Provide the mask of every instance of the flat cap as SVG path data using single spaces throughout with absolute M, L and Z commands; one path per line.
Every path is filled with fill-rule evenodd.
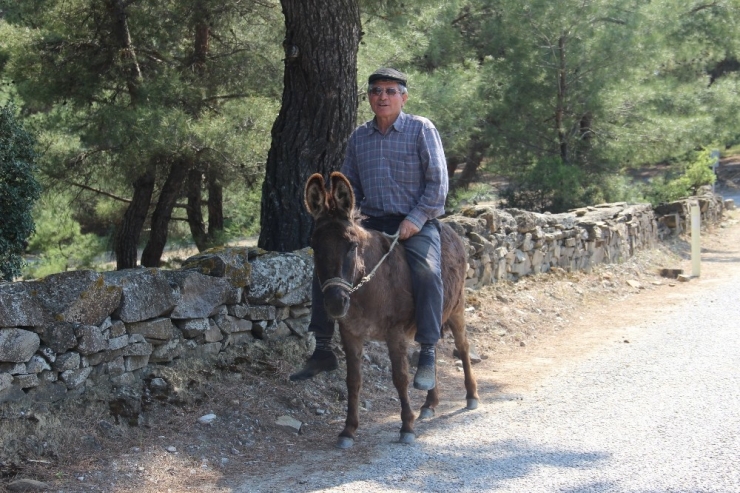
M 381 80 L 389 80 L 396 81 L 406 87 L 407 81 L 407 76 L 403 73 L 395 69 L 391 68 L 379 68 L 369 76 L 368 80 L 368 84 L 371 84 L 376 81 Z

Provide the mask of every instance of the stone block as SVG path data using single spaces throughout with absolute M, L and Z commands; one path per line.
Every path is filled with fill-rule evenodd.
M 176 302 L 172 287 L 162 272 L 157 269 L 146 269 L 138 268 L 104 273 L 105 282 L 110 285 L 117 286 L 122 290 L 120 308 L 114 312 L 115 317 L 127 324 L 155 318 L 168 314 L 174 309 Z
M 81 386 L 86 380 L 94 368 L 88 367 L 74 370 L 67 370 L 60 373 L 60 378 L 65 384 L 69 390 L 74 389 Z
M 24 327 L 39 326 L 43 325 L 44 321 L 42 309 L 35 292 L 30 287 L 28 283 L 18 282 L 14 283 L 0 283 L 0 328 L 5 327 Z
M 29 282 L 29 288 L 36 292 L 38 300 L 43 310 L 45 321 L 69 322 L 87 325 L 99 325 L 112 313 L 117 309 L 121 301 L 122 292 L 120 287 L 107 283 L 104 276 L 94 271 L 88 270 L 78 270 L 49 275 L 40 280 Z
M 40 339 L 38 334 L 27 330 L 15 328 L 2 328 L 0 331 L 0 362 L 27 362 L 40 346 Z

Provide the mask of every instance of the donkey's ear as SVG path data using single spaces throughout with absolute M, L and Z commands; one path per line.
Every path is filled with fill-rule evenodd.
M 331 190 L 331 195 L 335 202 L 337 209 L 342 212 L 348 217 L 350 217 L 355 205 L 355 199 L 352 187 L 348 179 L 341 172 L 334 172 L 330 174 Z
M 306 184 L 304 197 L 306 207 L 309 213 L 315 218 L 328 209 L 327 202 L 327 194 L 323 176 L 318 173 L 314 173 L 308 180 Z

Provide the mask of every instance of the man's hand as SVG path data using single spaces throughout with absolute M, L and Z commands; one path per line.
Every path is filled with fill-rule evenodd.
M 418 233 L 420 230 L 414 223 L 407 219 L 404 219 L 401 223 L 399 229 L 399 240 L 405 240 Z

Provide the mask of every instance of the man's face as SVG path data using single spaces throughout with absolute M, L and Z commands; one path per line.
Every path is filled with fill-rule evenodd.
M 377 81 L 372 84 L 372 88 L 383 88 L 382 94 L 376 95 L 373 90 L 369 90 L 369 102 L 372 110 L 378 118 L 389 118 L 394 120 L 400 113 L 404 105 L 408 98 L 408 94 L 402 94 L 399 83 L 391 81 Z M 385 91 L 388 89 L 395 89 L 396 94 L 390 95 Z

